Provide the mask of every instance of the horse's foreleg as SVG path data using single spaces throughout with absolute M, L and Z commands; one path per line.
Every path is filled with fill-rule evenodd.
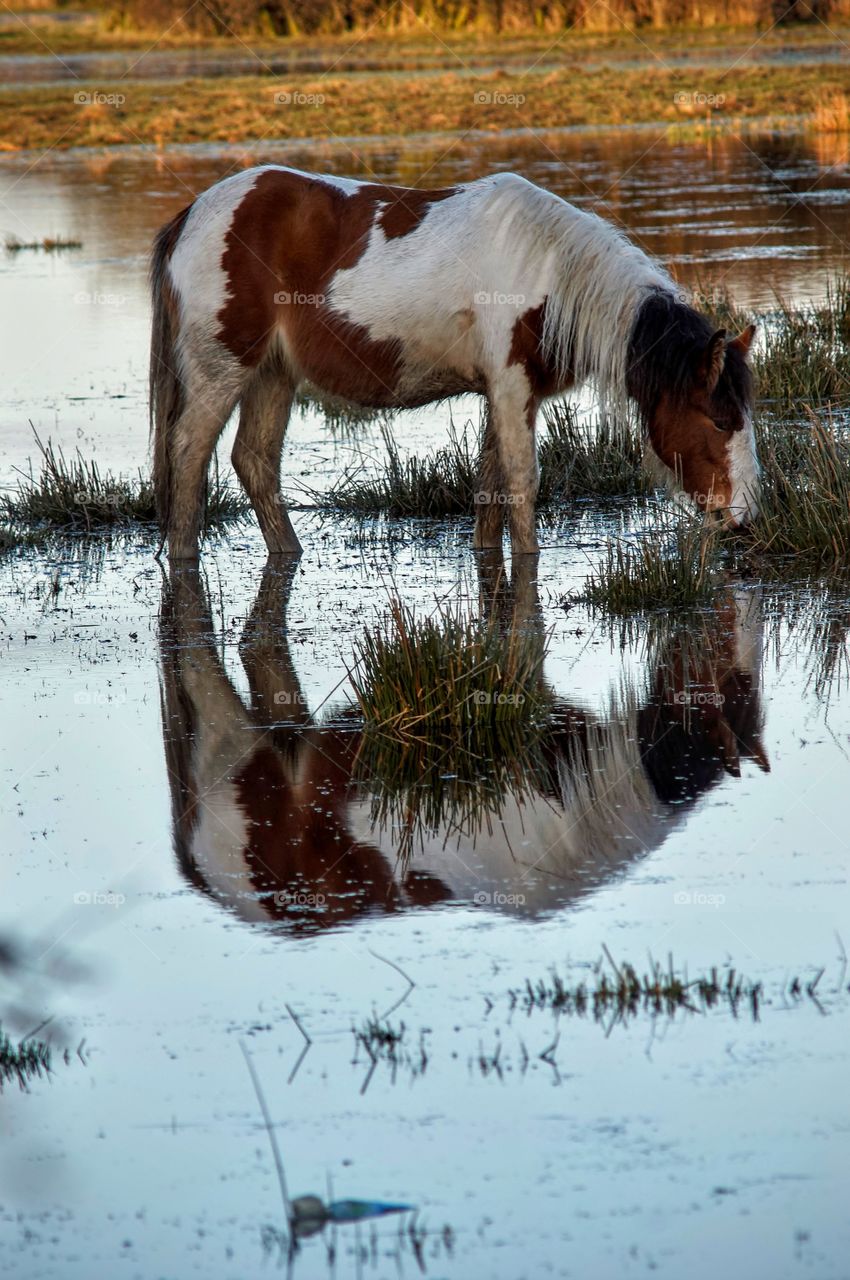
M 269 552 L 273 554 L 300 554 L 301 548 L 280 494 L 280 463 L 282 446 L 294 397 L 294 387 L 284 372 L 270 367 L 257 372 L 242 395 L 239 426 L 232 453 L 233 466 L 253 506 Z
M 540 550 L 536 532 L 535 504 L 539 481 L 535 426 L 537 404 L 522 366 L 512 365 L 490 386 L 490 412 L 496 438 L 513 554 L 535 554 Z
M 477 487 L 475 497 L 476 515 L 473 542 L 474 549 L 482 550 L 502 547 L 504 519 L 504 505 L 503 480 L 493 416 L 488 405 L 480 462 Z

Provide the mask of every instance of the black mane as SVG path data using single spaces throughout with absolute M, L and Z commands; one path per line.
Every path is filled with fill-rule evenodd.
M 695 377 L 699 363 L 715 330 L 711 322 L 693 308 L 661 290 L 653 290 L 638 309 L 628 346 L 627 390 L 638 406 L 644 426 L 648 423 L 663 392 L 670 396 L 674 408 L 685 408 L 693 394 Z M 752 376 L 743 353 L 736 346 L 728 346 L 722 374 L 711 398 L 711 414 L 717 425 L 729 429 L 740 426 L 752 403 Z

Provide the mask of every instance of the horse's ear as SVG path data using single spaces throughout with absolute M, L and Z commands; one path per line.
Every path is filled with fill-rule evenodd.
M 756 331 L 756 325 L 750 324 L 738 335 L 729 342 L 727 346 L 736 348 L 745 358 L 749 351 Z
M 726 355 L 726 329 L 718 329 L 711 338 L 698 360 L 696 371 L 696 380 L 698 385 L 710 395 L 716 387 L 724 366 Z

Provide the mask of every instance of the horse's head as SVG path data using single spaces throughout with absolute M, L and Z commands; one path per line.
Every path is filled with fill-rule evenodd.
M 753 384 L 747 356 L 756 330 L 752 324 L 731 340 L 723 328 L 713 332 L 708 321 L 684 302 L 655 292 L 638 313 L 629 355 L 629 391 L 638 403 L 653 451 L 675 476 L 678 483 L 702 511 L 720 514 L 732 528 L 747 523 L 757 512 L 759 473 L 752 422 Z

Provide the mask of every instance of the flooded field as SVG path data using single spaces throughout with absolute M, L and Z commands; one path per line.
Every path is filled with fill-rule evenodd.
M 305 554 L 297 564 L 268 562 L 253 522 L 209 539 L 198 573 L 159 567 L 153 535 L 79 538 L 0 559 L 1 841 L 6 891 L 0 906 L 0 1022 L 13 1041 L 32 1033 L 51 1044 L 50 1074 L 0 1075 L 0 1274 L 33 1277 L 249 1275 L 498 1277 L 665 1275 L 846 1278 L 850 1239 L 843 1190 L 848 1154 L 847 784 L 850 746 L 849 587 L 839 579 L 731 575 L 706 608 L 613 624 L 575 599 L 612 540 L 655 536 L 656 515 L 636 504 L 578 501 L 544 525 L 539 571 L 502 578 L 471 551 L 471 520 L 353 523 L 317 513 L 306 495 L 382 451 L 376 426 L 330 428 L 315 407 L 295 418 L 284 455 L 284 484 Z M 434 185 L 509 167 L 613 218 L 689 283 L 725 284 L 744 309 L 824 297 L 828 277 L 847 268 L 848 155 L 792 136 L 681 142 L 642 129 L 629 134 L 279 150 L 80 154 L 0 163 L 6 231 L 28 241 L 60 233 L 83 241 L 81 250 L 3 256 L 5 380 L 0 399 L 0 483 L 10 486 L 35 451 L 32 431 L 119 473 L 146 466 L 147 248 L 153 231 L 192 195 L 234 167 L 264 159 Z M 359 641 L 395 597 L 425 613 L 458 599 L 473 617 L 493 608 L 545 650 L 539 696 L 553 727 L 534 760 L 495 750 L 475 763 L 432 757 L 416 768 L 369 748 L 350 679 Z M 472 399 L 396 417 L 401 447 L 421 454 L 480 411 Z M 288 1257 L 280 1182 L 250 1061 L 279 1144 L 287 1197 L 317 1196 L 296 1255 Z M 346 1200 L 405 1207 L 363 1220 Z

